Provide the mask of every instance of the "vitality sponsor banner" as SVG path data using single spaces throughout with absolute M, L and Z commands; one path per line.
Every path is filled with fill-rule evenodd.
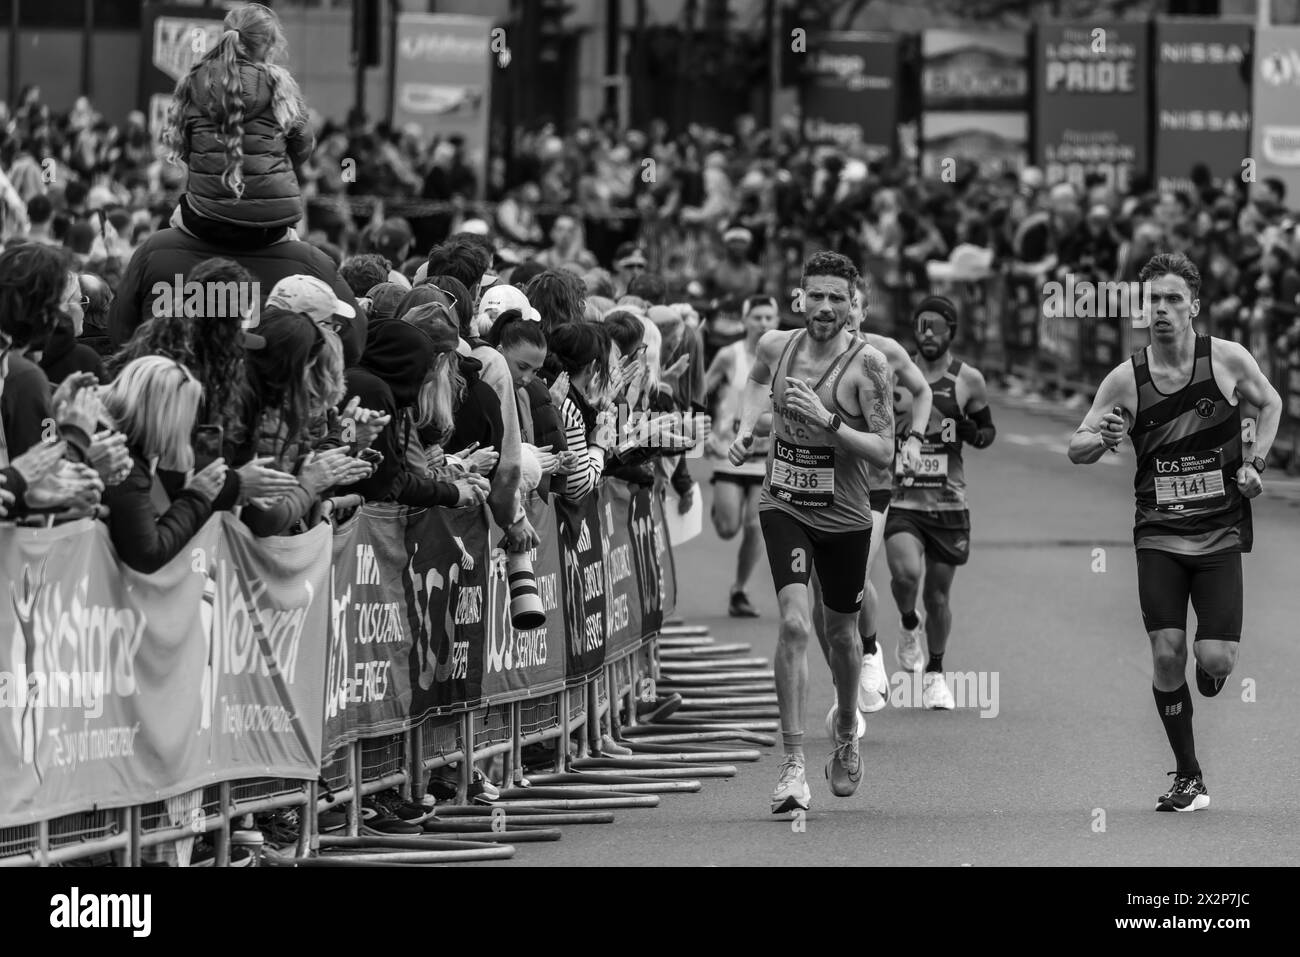
M 1274 176 L 1282 180 L 1287 186 L 1287 206 L 1295 207 L 1294 197 L 1300 195 L 1300 118 L 1295 105 L 1300 96 L 1300 26 L 1269 26 L 1255 32 L 1251 156 L 1255 161 L 1255 183 Z
M 1254 31 L 1250 23 L 1215 20 L 1158 19 L 1155 26 L 1156 76 L 1155 170 L 1158 189 L 1194 191 L 1190 176 L 1193 164 L 1205 164 L 1214 178 L 1240 178 L 1243 159 L 1249 154 L 1251 110 L 1251 47 Z
M 1123 194 L 1134 175 L 1150 171 L 1148 140 L 1148 23 L 1138 22 L 1071 23 L 1049 22 L 1040 24 L 1034 40 L 1035 73 L 1037 77 L 1035 155 L 1049 183 L 1067 181 L 1081 187 L 1087 172 L 1100 172 Z
M 493 66 L 490 43 L 493 20 L 485 17 L 413 13 L 398 14 L 393 111 L 393 126 L 398 129 L 413 123 L 426 139 L 434 135 L 445 137 L 458 134 L 464 138 L 466 162 L 475 170 L 480 190 L 485 180 L 491 79 Z
M 589 494 L 577 505 L 556 498 L 556 511 L 561 559 L 561 591 L 566 643 L 566 683 L 571 686 L 579 684 L 603 667 L 606 659 L 607 630 L 605 573 L 598 494 Z
M 154 141 L 158 144 L 171 105 L 176 84 L 219 39 L 225 11 L 217 8 L 205 9 L 193 5 L 145 5 L 141 15 L 142 31 L 140 74 L 140 107 L 145 112 Z
M 511 626 L 509 593 L 505 556 L 500 549 L 494 549 L 492 570 L 488 582 L 488 606 L 487 651 L 484 665 L 483 694 L 495 704 L 553 693 L 564 688 L 566 667 L 565 620 L 561 599 L 562 562 L 554 508 L 533 493 L 525 504 L 529 520 L 540 538 L 540 545 L 530 554 L 538 592 L 547 620 L 541 628 L 521 632 Z M 493 527 L 489 541 L 500 541 L 501 533 Z
M 895 35 L 845 32 L 808 36 L 806 54 L 801 57 L 801 90 L 805 137 L 815 143 L 832 143 L 868 160 L 894 155 L 898 97 L 899 41 Z
M 228 514 L 211 518 L 181 554 L 151 576 L 119 567 L 103 524 L 84 520 L 50 530 L 0 529 L 0 579 L 7 585 L 0 601 L 0 828 L 98 807 L 115 807 L 165 799 L 217 781 L 268 776 L 315 780 L 319 773 L 324 688 L 329 578 L 328 527 L 288 539 L 258 540 Z

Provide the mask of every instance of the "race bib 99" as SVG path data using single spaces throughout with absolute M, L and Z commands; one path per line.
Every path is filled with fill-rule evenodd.
M 834 448 L 826 446 L 799 446 L 776 437 L 769 485 L 771 493 L 775 498 L 796 506 L 814 508 L 831 506 L 834 501 Z
M 915 472 L 908 474 L 904 471 L 902 455 L 896 457 L 896 474 L 904 480 L 902 484 L 907 487 L 921 489 L 941 489 L 946 487 L 948 482 L 948 453 L 942 450 L 945 446 L 935 443 L 922 443 L 919 458 L 919 464 Z

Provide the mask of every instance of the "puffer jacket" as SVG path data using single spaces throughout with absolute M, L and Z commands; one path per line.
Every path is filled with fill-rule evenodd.
M 240 62 L 244 104 L 243 173 L 244 191 L 242 197 L 236 196 L 222 181 L 227 162 L 221 121 L 222 89 L 216 61 L 203 64 L 192 78 L 193 102 L 183 118 L 180 158 L 189 168 L 188 195 L 192 208 L 204 218 L 238 226 L 268 228 L 294 225 L 303 217 L 303 206 L 296 169 L 310 157 L 316 141 L 304 114 L 293 128 L 285 131 L 276 123 L 273 107 L 273 80 L 265 65 Z

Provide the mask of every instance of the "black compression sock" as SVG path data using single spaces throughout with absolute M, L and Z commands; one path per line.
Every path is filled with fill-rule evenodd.
M 1201 770 L 1195 755 L 1193 729 L 1193 703 L 1188 686 L 1185 681 L 1177 690 L 1170 692 L 1162 691 L 1152 686 L 1158 712 L 1177 763 L 1177 773 L 1200 776 Z
M 935 654 L 931 653 L 925 669 L 926 672 L 942 673 L 942 669 L 944 653 Z
M 872 655 L 876 653 L 878 649 L 877 641 L 877 637 L 874 632 L 872 635 L 862 638 L 862 645 L 863 655 Z
M 919 623 L 919 617 L 915 610 L 902 614 L 902 625 L 905 629 L 910 630 L 916 628 Z

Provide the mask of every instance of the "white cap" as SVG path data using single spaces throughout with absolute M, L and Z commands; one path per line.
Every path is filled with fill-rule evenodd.
M 279 307 L 306 314 L 318 323 L 325 323 L 333 316 L 355 319 L 356 311 L 352 306 L 338 298 L 331 286 L 320 278 L 303 274 L 287 276 L 274 285 L 265 305 Z
M 541 322 L 540 312 L 532 307 L 524 293 L 516 287 L 508 284 L 498 284 L 490 287 L 483 293 L 478 306 L 478 316 L 490 316 L 493 320 L 501 313 L 510 309 L 518 309 L 526 320 Z

